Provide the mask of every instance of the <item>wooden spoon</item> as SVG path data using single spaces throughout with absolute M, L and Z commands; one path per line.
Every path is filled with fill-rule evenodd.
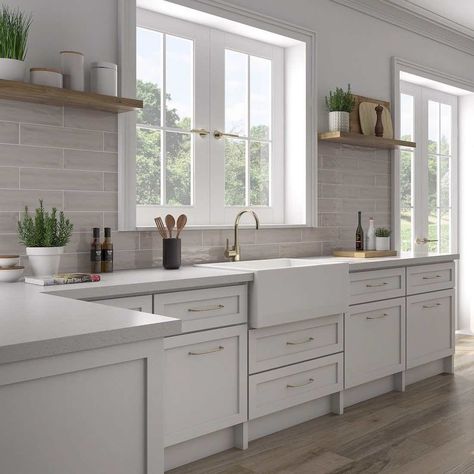
M 169 234 L 169 238 L 172 238 L 172 233 L 175 226 L 175 220 L 173 216 L 169 214 L 165 217 L 166 228 L 167 227 Z
M 182 214 L 178 217 L 177 222 L 177 233 L 176 238 L 179 238 L 179 236 L 181 232 L 185 226 L 187 222 L 187 216 L 183 214 Z
M 155 217 L 155 223 L 160 234 L 163 239 L 166 239 L 167 237 L 167 231 L 161 217 L 157 217 L 156 219 Z

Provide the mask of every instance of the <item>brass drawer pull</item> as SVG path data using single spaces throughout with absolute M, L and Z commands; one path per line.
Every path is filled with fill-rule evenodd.
M 192 356 L 196 356 L 208 354 L 218 352 L 224 350 L 224 348 L 223 346 L 219 346 L 218 348 L 212 349 L 208 351 L 198 352 L 188 352 L 188 355 Z
M 422 277 L 423 280 L 430 280 L 434 279 L 441 278 L 441 275 L 436 275 L 432 276 L 428 276 L 430 277 L 426 276 Z
M 314 379 L 310 378 L 307 382 L 301 384 L 297 384 L 291 385 L 293 384 L 287 384 L 286 387 L 289 388 L 297 388 L 301 387 L 306 386 L 314 382 Z
M 441 303 L 436 303 L 434 304 L 429 305 L 425 305 L 421 306 L 425 309 L 428 309 L 437 307 L 441 306 Z
M 382 287 L 388 285 L 388 283 L 386 282 L 381 282 L 383 283 L 375 284 L 366 284 L 366 287 L 369 288 Z
M 215 311 L 221 309 L 223 309 L 225 306 L 221 304 L 217 304 L 219 305 L 205 307 L 199 308 L 190 308 L 189 307 L 188 312 L 198 312 Z
M 295 345 L 299 345 L 308 343 L 314 341 L 314 338 L 312 337 L 310 337 L 305 340 L 299 341 L 293 342 L 295 341 L 290 341 L 286 342 L 286 345 L 291 345 L 289 346 Z
M 371 320 L 382 319 L 388 316 L 388 314 L 386 313 L 381 314 L 383 315 L 373 316 L 367 316 L 366 318 L 367 320 Z

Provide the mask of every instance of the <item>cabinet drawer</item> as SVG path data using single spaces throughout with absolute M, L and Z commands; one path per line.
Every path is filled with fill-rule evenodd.
M 243 422 L 247 414 L 247 330 L 245 325 L 165 338 L 165 348 L 164 415 L 165 446 L 169 446 Z
M 339 352 L 343 350 L 343 318 L 341 314 L 312 320 L 266 328 L 249 330 L 249 373 L 255 373 Z
M 405 297 L 391 300 L 355 306 L 350 308 L 349 312 L 345 314 L 345 331 L 344 335 L 345 349 L 345 387 L 348 388 L 402 371 L 405 367 Z
M 126 297 L 97 300 L 93 301 L 96 303 L 139 311 L 149 313 L 153 313 L 152 306 L 153 299 L 152 295 L 145 295 L 141 296 Z
M 350 304 L 356 304 L 385 299 L 394 298 L 405 296 L 405 268 L 393 268 L 395 269 L 364 271 L 350 274 Z
M 448 262 L 448 263 L 425 265 L 411 267 L 407 268 L 407 294 L 411 295 L 420 293 L 440 290 L 453 288 L 455 283 L 455 266 L 454 262 Z
M 247 285 L 237 285 L 235 286 L 211 288 L 198 290 L 184 291 L 154 295 L 154 313 L 182 319 L 182 332 L 188 332 L 243 323 L 247 323 Z
M 454 315 L 455 291 L 451 289 L 432 293 L 407 297 L 407 368 L 410 368 L 454 354 Z
M 328 395 L 342 390 L 343 358 L 342 353 L 333 355 L 249 376 L 249 419 L 253 419 Z

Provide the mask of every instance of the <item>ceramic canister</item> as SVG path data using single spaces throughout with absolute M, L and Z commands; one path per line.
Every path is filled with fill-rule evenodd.
M 60 51 L 61 59 L 61 67 L 63 75 L 63 84 L 64 88 L 80 91 L 84 91 L 84 57 L 82 53 L 71 51 Z
M 61 88 L 63 87 L 63 77 L 61 71 L 55 69 L 47 68 L 30 68 L 30 82 L 33 84 L 42 85 Z
M 91 91 L 101 94 L 112 96 L 117 96 L 117 65 L 113 63 L 103 62 L 93 62 L 91 65 Z

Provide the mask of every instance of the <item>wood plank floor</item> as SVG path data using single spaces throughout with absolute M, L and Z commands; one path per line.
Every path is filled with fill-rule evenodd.
M 233 449 L 167 472 L 174 474 L 291 474 L 389 473 L 418 474 L 440 473 L 445 474 L 474 474 L 474 337 L 462 336 L 457 338 L 455 365 L 456 375 L 439 375 L 409 386 L 405 393 L 392 392 L 348 408 L 343 416 L 328 415 L 251 442 L 247 451 Z

